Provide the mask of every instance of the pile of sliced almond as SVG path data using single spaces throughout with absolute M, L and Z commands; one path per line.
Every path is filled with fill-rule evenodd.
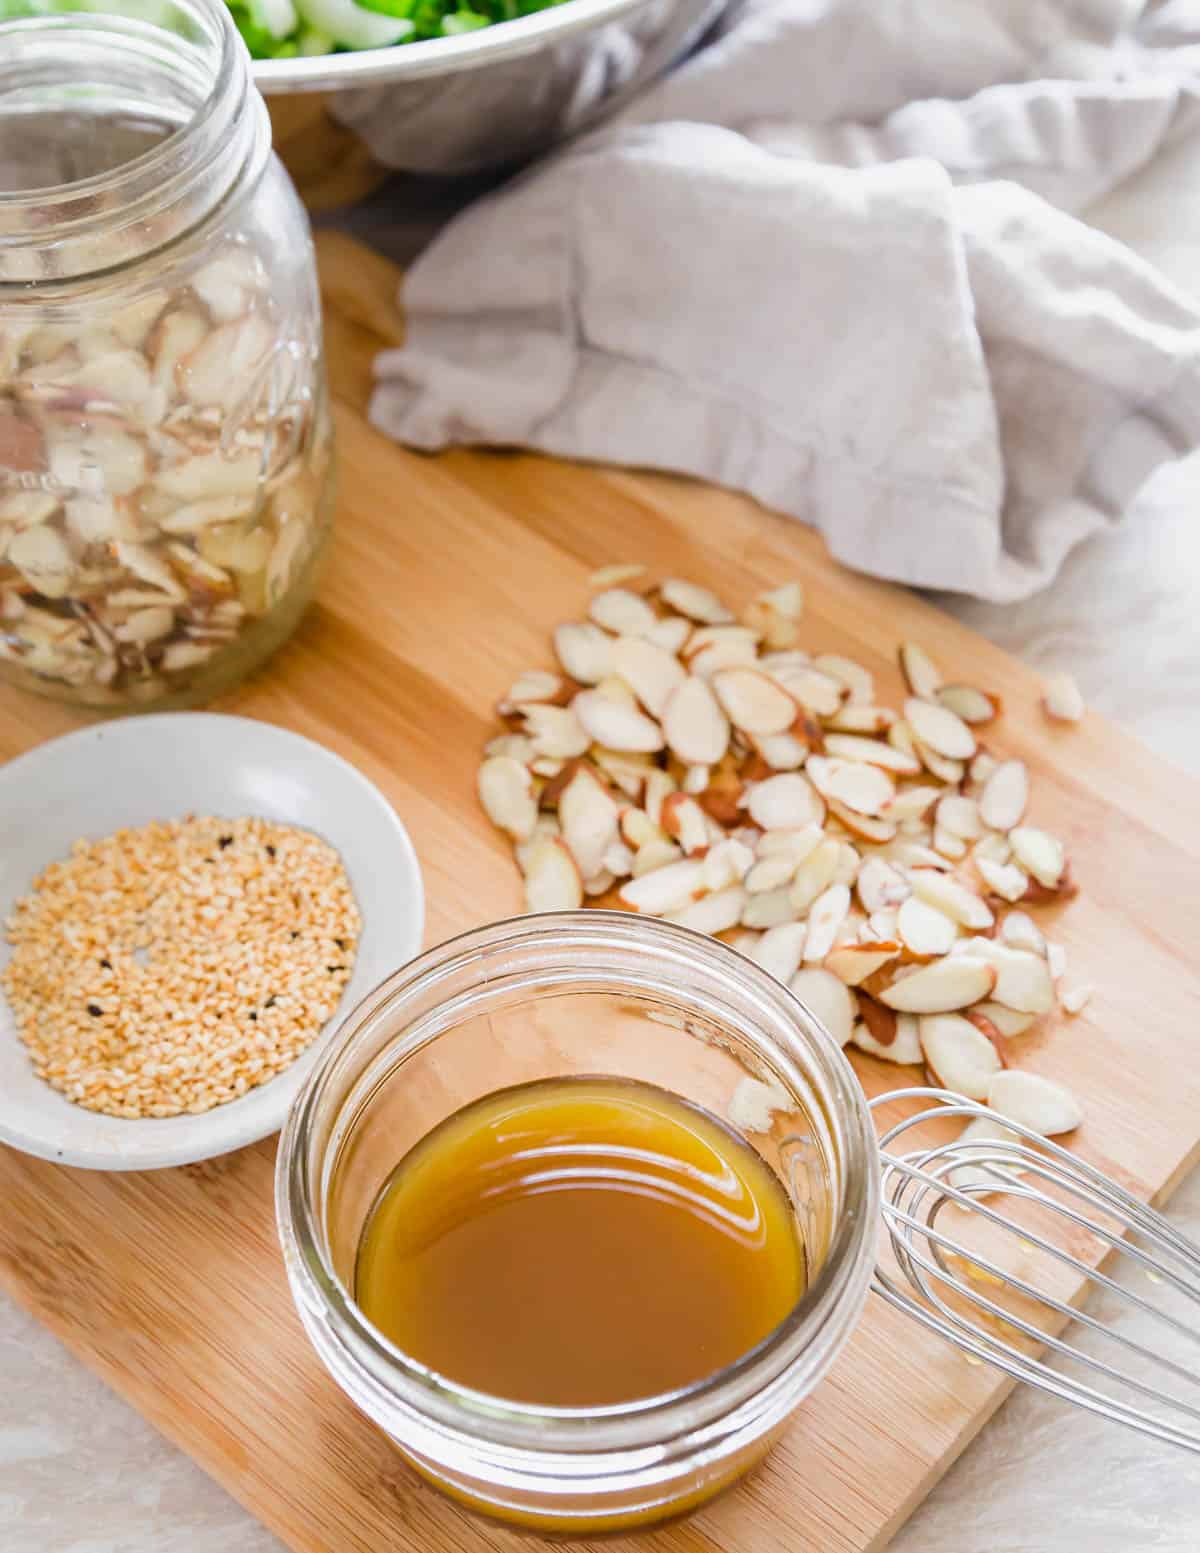
M 802 588 L 794 582 L 760 595 L 739 619 L 708 589 L 674 578 L 637 591 L 644 569 L 629 565 L 597 573 L 586 620 L 562 624 L 553 635 L 560 670 L 522 674 L 497 707 L 509 730 L 490 741 L 478 776 L 482 807 L 514 844 L 530 911 L 576 908 L 587 900 L 651 915 L 724 938 L 791 988 L 838 1040 L 891 1063 L 924 1065 L 933 1083 L 991 1105 L 1007 1118 L 1049 1136 L 1079 1124 L 1079 1106 L 1062 1086 L 1015 1068 L 1015 1040 L 1058 1007 L 1078 1013 L 1090 993 L 1084 988 L 1059 990 L 1066 955 L 1047 940 L 1027 909 L 1076 893 L 1064 845 L 1029 820 L 1029 774 L 1024 762 L 993 753 L 982 741 L 1002 711 L 997 695 L 950 679 L 918 643 L 901 643 L 898 660 L 908 692 L 898 710 L 879 703 L 871 672 L 849 658 L 801 650 Z M 1048 711 L 1062 718 L 1061 693 Z
M 173 286 L 94 307 L 85 323 L 51 323 L 31 304 L 28 324 L 14 308 L 0 322 L 0 656 L 23 676 L 70 686 L 81 699 L 101 704 L 147 699 L 183 685 L 280 602 L 315 549 L 329 457 L 327 426 L 317 423 L 319 358 L 315 342 L 293 338 L 294 325 L 278 316 L 265 267 L 248 245 L 231 241 Z

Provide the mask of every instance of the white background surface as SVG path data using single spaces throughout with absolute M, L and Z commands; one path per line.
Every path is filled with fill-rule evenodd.
M 281 1545 L 28 1317 L 0 1295 L 0 1548 L 5 1553 L 281 1553 Z M 1033 665 L 1072 669 L 1089 702 L 1180 765 L 1200 773 L 1200 459 L 1199 455 L 1155 480 L 1123 527 L 1078 550 L 1055 588 L 1015 609 L 952 601 L 953 612 Z M 1027 1394 L 1010 1400 L 891 1545 L 897 1553 L 1191 1553 L 1200 1545 L 1200 1459 L 1166 1450 Z M 1181 286 L 1200 296 L 1200 139 L 1193 139 L 1109 198 L 1093 219 L 1156 261 Z M 1171 1217 L 1200 1239 L 1200 1174 L 1178 1192 Z

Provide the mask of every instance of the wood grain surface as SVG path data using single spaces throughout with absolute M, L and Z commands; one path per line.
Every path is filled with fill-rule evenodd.
M 221 707 L 291 727 L 339 751 L 382 787 L 410 828 L 426 874 L 430 941 L 519 908 L 518 880 L 508 853 L 477 809 L 472 782 L 494 700 L 521 668 L 549 664 L 549 629 L 583 609 L 588 572 L 609 561 L 635 559 L 716 587 L 735 605 L 757 588 L 798 575 L 807 595 L 806 645 L 853 654 L 876 671 L 886 700 L 901 692 L 892 657 L 898 638 L 915 635 L 957 676 L 1000 692 L 1008 709 L 995 745 L 1030 762 L 1036 819 L 1066 839 L 1083 894 L 1053 922 L 1076 979 L 1098 988 L 1084 1014 L 1022 1039 L 1021 1064 L 1071 1083 L 1087 1108 L 1077 1148 L 1147 1198 L 1161 1199 L 1200 1151 L 1193 1048 L 1200 1003 L 1200 787 L 1091 713 L 1075 731 L 1045 721 L 1031 672 L 916 598 L 834 567 L 817 537 L 737 496 L 677 479 L 581 467 L 529 456 L 459 451 L 433 458 L 400 451 L 365 422 L 372 353 L 401 337 L 393 267 L 340 236 L 321 242 L 331 375 L 338 416 L 341 492 L 335 547 L 319 598 L 291 645 Z M 273 1141 L 203 1165 L 133 1177 L 76 1172 L 0 1149 L 0 1281 L 79 1355 L 300 1553 L 432 1553 L 528 1548 L 528 1539 L 466 1516 L 413 1476 L 383 1437 L 343 1399 L 309 1350 L 287 1294 L 271 1213 Z M 604 1547 L 672 1553 L 858 1553 L 881 1546 L 1004 1396 L 1006 1385 L 873 1300 L 850 1346 L 764 1467 L 742 1486 L 688 1521 Z M 71 711 L 0 689 L 0 758 L 9 758 L 80 721 Z M 894 1086 L 898 1070 L 855 1057 L 869 1091 Z

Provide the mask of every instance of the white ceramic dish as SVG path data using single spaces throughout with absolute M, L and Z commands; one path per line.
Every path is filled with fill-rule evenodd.
M 150 1169 L 198 1161 L 234 1150 L 276 1132 L 330 1032 L 373 986 L 419 951 L 424 926 L 424 897 L 420 869 L 409 837 L 393 808 L 368 780 L 338 756 L 301 736 L 255 720 L 204 713 L 168 713 L 99 724 L 54 740 L 0 767 L 0 920 L 45 866 L 67 854 L 73 841 L 192 812 L 225 816 L 257 815 L 307 828 L 329 841 L 341 854 L 364 921 L 355 970 L 336 1014 L 302 1057 L 283 1073 L 237 1100 L 200 1115 L 165 1119 L 127 1120 L 99 1115 L 72 1104 L 36 1077 L 16 1033 L 12 1012 L 0 995 L 0 1142 L 65 1165 L 110 1170 Z M 10 950 L 0 942 L 0 966 Z

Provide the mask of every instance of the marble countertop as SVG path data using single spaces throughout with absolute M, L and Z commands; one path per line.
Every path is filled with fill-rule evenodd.
M 0 1294 L 0 1545 L 6 1553 L 282 1553 L 282 1543 L 254 1521 L 194 1464 L 93 1376 L 25 1313 Z M 1014 609 L 944 598 L 945 607 L 1034 666 L 1071 669 L 1089 702 L 1182 767 L 1200 773 L 1200 458 L 1199 454 L 1155 478 L 1123 525 L 1078 549 L 1053 588 Z M 895 1553 L 1119 1553 L 1182 1553 L 1200 1546 L 1200 1458 L 1187 1457 L 1069 1411 L 1046 1398 L 1025 1392 L 1007 1403 L 891 1544 Z M 1200 191 L 1200 154 L 1200 136 L 1194 136 L 1125 185 L 1091 215 L 1096 224 L 1134 245 L 1183 288 L 1200 294 Z M 1170 1216 L 1200 1240 L 1200 1171 L 1177 1193 Z

